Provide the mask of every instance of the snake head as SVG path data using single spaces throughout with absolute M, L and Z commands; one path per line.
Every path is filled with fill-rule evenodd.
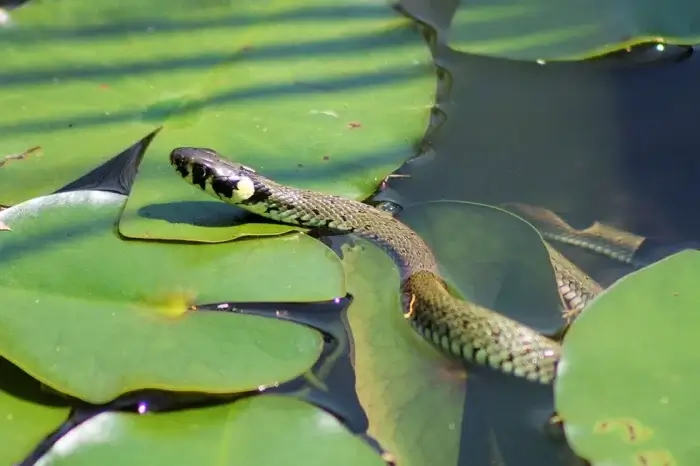
M 224 158 L 212 149 L 188 147 L 181 147 L 173 150 L 170 155 L 170 163 L 185 180 L 213 196 L 230 203 L 240 203 L 248 200 L 256 194 L 255 182 L 250 176 L 256 176 L 255 170 L 243 165 Z

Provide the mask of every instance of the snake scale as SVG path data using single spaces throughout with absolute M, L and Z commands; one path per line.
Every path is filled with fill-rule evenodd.
M 519 322 L 490 309 L 452 296 L 438 271 L 438 264 L 431 250 L 418 234 L 390 214 L 364 203 L 328 194 L 285 186 L 268 179 L 250 168 L 227 159 L 209 148 L 179 147 L 170 152 L 170 162 L 182 178 L 216 198 L 277 222 L 313 228 L 320 228 L 337 233 L 351 233 L 371 241 L 391 256 L 400 270 L 402 308 L 412 327 L 430 343 L 447 355 L 483 365 L 535 382 L 547 384 L 554 380 L 561 351 L 560 343 Z M 600 291 L 600 287 L 553 248 L 547 245 L 555 272 L 560 295 L 575 315 Z M 516 209 L 523 210 L 520 205 L 512 205 Z M 566 237 L 560 229 L 559 237 Z

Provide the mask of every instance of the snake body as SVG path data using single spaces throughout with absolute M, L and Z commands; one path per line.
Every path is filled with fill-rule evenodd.
M 401 301 L 404 314 L 415 330 L 434 346 L 448 355 L 483 365 L 536 382 L 547 384 L 554 380 L 561 350 L 560 344 L 525 325 L 493 310 L 452 296 L 438 271 L 438 264 L 431 250 L 418 234 L 390 214 L 364 203 L 332 195 L 285 186 L 268 179 L 250 168 L 226 159 L 213 150 L 202 148 L 183 147 L 172 150 L 169 162 L 185 180 L 221 200 L 277 222 L 357 235 L 373 242 L 389 254 L 398 266 L 401 280 Z M 587 298 L 581 292 L 580 277 L 572 276 L 565 258 L 554 256 L 553 261 L 560 292 L 566 301 L 568 296 L 575 306 L 583 307 Z

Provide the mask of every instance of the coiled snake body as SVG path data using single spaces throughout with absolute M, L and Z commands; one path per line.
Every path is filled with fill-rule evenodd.
M 267 218 L 283 223 L 358 235 L 379 245 L 397 263 L 401 277 L 401 299 L 405 315 L 420 334 L 437 348 L 452 356 L 491 367 L 536 382 L 551 383 L 555 376 L 560 353 L 560 344 L 525 325 L 487 308 L 453 297 L 438 272 L 438 264 L 430 249 L 417 233 L 388 213 L 366 204 L 336 196 L 284 186 L 266 178 L 246 166 L 227 160 L 211 149 L 182 147 L 171 151 L 170 163 L 185 180 L 221 200 Z M 585 294 L 580 294 L 581 277 L 572 277 L 570 272 L 575 269 L 554 250 L 550 251 L 561 295 L 577 309 L 585 305 Z

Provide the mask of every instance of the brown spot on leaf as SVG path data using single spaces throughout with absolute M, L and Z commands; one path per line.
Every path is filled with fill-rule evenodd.
M 356 121 L 351 121 L 353 122 L 349 122 L 347 126 L 348 126 L 349 129 L 353 129 L 362 127 L 362 125 L 361 123 Z
M 637 463 L 641 466 L 676 466 L 677 462 L 672 453 L 667 450 L 660 449 L 656 450 L 648 450 L 637 453 L 635 457 Z
M 615 431 L 621 436 L 623 440 L 632 443 L 640 443 L 645 441 L 653 436 L 653 430 L 639 421 L 633 418 L 617 418 L 598 422 L 594 428 L 594 432 L 600 434 L 608 434 Z
M 323 158 L 324 161 L 328 161 L 330 158 L 330 156 L 326 155 L 324 155 Z

